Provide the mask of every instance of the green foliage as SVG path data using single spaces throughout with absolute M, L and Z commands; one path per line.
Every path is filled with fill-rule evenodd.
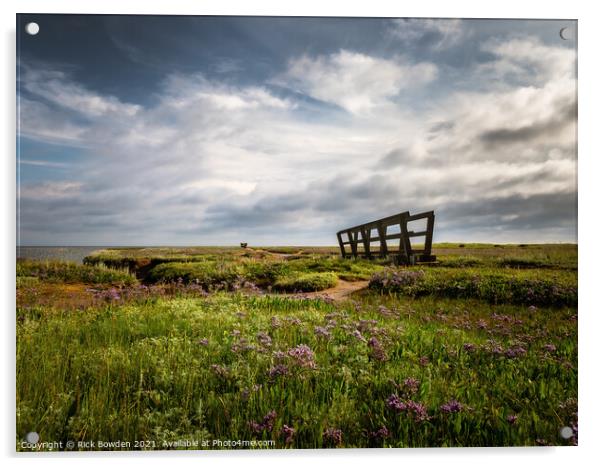
M 113 269 L 103 266 L 80 265 L 73 262 L 51 261 L 17 260 L 16 273 L 17 277 L 34 277 L 45 282 L 60 283 L 77 283 L 100 284 L 129 285 L 136 283 L 136 278 L 126 271 Z M 17 283 L 24 283 L 23 278 Z
M 150 282 L 163 282 L 167 283 L 171 282 L 182 281 L 185 283 L 195 283 L 207 287 L 211 287 L 219 284 L 229 287 L 241 276 L 242 269 L 234 263 L 207 261 L 202 262 L 174 262 L 162 263 L 151 269 L 149 276 Z
M 295 273 L 277 279 L 273 287 L 278 290 L 293 292 L 318 291 L 334 287 L 338 281 L 337 275 L 333 272 L 312 272 L 308 273 Z
M 187 448 L 170 442 L 192 439 L 211 441 L 215 439 L 273 440 L 277 448 L 570 445 L 576 440 L 559 438 L 561 426 L 577 426 L 577 294 L 576 247 L 571 245 L 455 245 L 436 250 L 440 261 L 436 266 L 384 268 L 386 261 L 344 260 L 334 256 L 336 249 L 145 248 L 109 250 L 95 254 L 88 264 L 123 264 L 157 286 L 127 286 L 135 280 L 127 273 L 90 265 L 18 262 L 17 285 L 28 289 L 27 302 L 21 301 L 24 289 L 18 289 L 16 368 L 17 446 L 28 431 L 40 432 L 41 440 L 145 440 L 149 449 Z M 277 293 L 331 288 L 339 280 L 372 278 L 371 287 L 342 301 L 283 295 Z M 47 306 L 52 291 L 63 287 L 61 299 L 68 299 L 72 283 L 107 283 L 96 287 L 105 298 L 87 301 L 84 307 Z M 198 288 L 232 290 L 243 280 L 258 284 L 263 290 L 203 293 Z M 285 425 L 294 430 L 287 444 Z M 417 409 L 424 409 L 425 419 L 416 419 Z M 165 294 L 170 288 L 183 290 L 175 294 Z M 140 293 L 145 299 L 127 299 Z
M 23 312 L 17 326 L 17 438 L 32 430 L 39 432 L 42 440 L 149 440 L 149 448 L 174 448 L 162 442 L 184 438 L 211 439 L 274 440 L 276 448 L 369 447 L 495 446 L 549 444 L 570 444 L 558 436 L 558 428 L 575 422 L 577 387 L 577 329 L 572 310 L 541 309 L 534 313 L 523 306 L 491 306 L 480 301 L 382 296 L 374 293 L 364 294 L 359 303 L 330 304 L 320 300 L 301 300 L 220 293 L 206 298 L 159 299 L 155 302 L 99 307 L 83 312 L 48 313 L 33 309 Z M 429 419 L 418 423 L 409 413 L 393 411 L 386 403 L 391 394 L 423 405 Z M 256 433 L 250 426 L 274 410 L 273 430 Z M 312 350 L 313 367 L 288 354 L 302 345 Z M 446 415 L 440 407 L 451 400 L 458 400 L 464 409 Z M 341 430 L 341 444 L 327 439 L 328 428 Z M 378 339 L 386 358 L 376 359 L 371 339 Z M 284 424 L 295 429 L 291 444 L 285 443 Z M 409 377 L 418 381 L 415 392 L 406 384 Z M 389 435 L 380 438 L 375 434 L 385 426 Z M 278 363 L 288 371 L 273 372 Z M 525 353 L 514 351 L 520 343 Z
M 532 305 L 561 306 L 575 306 L 577 302 L 577 281 L 573 273 L 534 271 L 512 271 L 469 268 L 466 269 L 388 269 L 374 275 L 370 282 L 370 288 L 384 292 L 395 292 L 413 296 L 431 295 L 455 298 L 478 298 L 493 303 L 510 303 Z

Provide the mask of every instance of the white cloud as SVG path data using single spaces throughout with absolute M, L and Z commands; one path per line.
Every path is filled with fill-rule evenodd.
M 107 116 L 111 114 L 117 114 L 132 117 L 140 110 L 140 106 L 121 102 L 120 100 L 112 96 L 104 96 L 89 90 L 74 82 L 69 80 L 65 72 L 58 70 L 50 70 L 23 66 L 23 72 L 21 82 L 24 90 L 43 98 L 52 103 L 60 106 L 92 117 Z
M 392 36 L 408 44 L 414 44 L 420 41 L 424 41 L 431 47 L 438 50 L 452 47 L 458 44 L 460 40 L 468 36 L 470 33 L 466 28 L 466 23 L 459 19 L 395 19 L 391 21 L 389 32 Z
M 304 56 L 296 58 L 290 61 L 287 71 L 275 81 L 309 95 L 316 99 L 335 104 L 354 114 L 363 114 L 388 103 L 389 99 L 396 96 L 403 90 L 424 86 L 437 77 L 437 67 L 431 63 L 422 63 L 412 64 L 383 59 L 345 50 L 330 55 L 314 57 Z
M 529 36 L 502 38 L 491 39 L 482 45 L 482 50 L 495 55 L 495 60 L 482 64 L 479 69 L 484 73 L 484 79 L 488 76 L 500 80 L 511 78 L 537 85 L 541 85 L 553 80 L 571 80 L 575 78 L 576 64 L 576 54 L 574 50 L 568 48 L 543 44 L 538 38 Z

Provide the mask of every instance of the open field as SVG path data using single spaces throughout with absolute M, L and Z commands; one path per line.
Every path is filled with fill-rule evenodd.
M 275 448 L 573 445 L 577 443 L 577 247 L 573 245 L 530 245 L 434 244 L 439 263 L 417 267 L 392 267 L 387 260 L 339 260 L 337 248 L 276 247 L 246 248 L 123 248 L 97 251 L 80 266 L 56 262 L 19 261 L 17 272 L 17 448 L 27 432 L 37 431 L 41 441 L 128 441 L 149 449 L 263 447 L 246 441 L 273 440 Z M 562 426 L 570 426 L 574 435 L 566 440 L 558 435 Z M 213 442 L 242 441 L 235 446 Z

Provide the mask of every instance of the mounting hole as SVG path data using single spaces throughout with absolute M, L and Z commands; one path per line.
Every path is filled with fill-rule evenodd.
M 40 438 L 38 433 L 34 431 L 27 433 L 25 437 L 25 440 L 29 443 L 35 444 L 38 443 L 39 439 Z
M 37 35 L 40 29 L 39 25 L 35 22 L 29 22 L 31 23 L 27 23 L 25 27 L 25 31 L 30 35 Z
M 564 439 L 570 439 L 574 434 L 572 428 L 567 426 L 565 426 L 560 429 L 560 436 Z

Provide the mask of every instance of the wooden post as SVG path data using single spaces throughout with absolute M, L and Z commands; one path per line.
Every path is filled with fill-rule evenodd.
M 407 224 L 408 213 L 404 213 L 400 215 L 400 230 L 401 234 L 400 243 L 400 257 L 401 255 L 401 248 L 403 248 L 404 261 L 408 263 L 410 262 L 412 254 L 412 249 L 410 240 L 408 235 Z
M 346 258 L 346 253 L 345 248 L 343 244 L 342 236 L 341 232 L 338 232 L 337 235 L 338 240 L 341 252 L 342 258 Z
M 364 253 L 365 257 L 369 259 L 371 258 L 370 243 L 370 229 L 365 226 L 363 226 L 361 230 L 362 234 L 362 239 L 364 247 Z
M 378 229 L 380 241 L 380 258 L 384 258 L 388 256 L 388 249 L 387 245 L 386 236 L 387 226 L 382 223 L 384 222 L 380 221 L 379 221 L 378 225 Z
M 430 214 L 427 220 L 427 231 L 425 239 L 425 243 L 424 254 L 430 257 L 432 248 L 432 240 L 434 227 L 434 223 L 435 217 L 434 212 L 430 212 Z

